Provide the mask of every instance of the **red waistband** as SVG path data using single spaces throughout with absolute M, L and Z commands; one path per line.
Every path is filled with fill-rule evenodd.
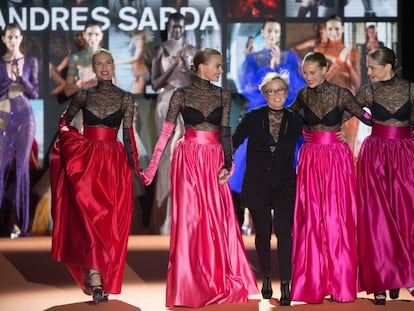
M 330 144 L 339 142 L 337 135 L 338 132 L 328 132 L 320 131 L 310 130 L 310 132 L 313 136 L 313 143 L 322 144 Z
M 394 126 L 384 125 L 376 123 L 374 123 L 372 127 L 372 132 L 371 136 L 376 137 L 384 138 L 399 139 L 406 138 L 410 138 L 410 127 L 406 126 L 398 127 L 400 126 Z
M 89 126 L 85 126 L 83 130 L 83 133 L 84 137 L 91 139 L 102 140 L 115 140 L 117 139 L 118 129 L 109 128 L 97 127 Z
M 189 141 L 193 141 L 200 144 L 216 144 L 220 142 L 219 135 L 219 131 L 207 131 L 195 130 L 190 128 L 186 128 L 185 131 L 185 140 Z

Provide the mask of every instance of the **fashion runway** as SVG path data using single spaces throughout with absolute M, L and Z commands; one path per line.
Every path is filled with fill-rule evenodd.
M 161 311 L 166 310 L 165 305 L 165 279 L 168 261 L 169 236 L 155 235 L 131 235 L 129 241 L 128 252 L 122 294 L 110 296 L 109 302 L 97 305 L 90 303 L 90 297 L 83 294 L 67 271 L 62 263 L 55 262 L 50 257 L 51 238 L 47 236 L 43 237 L 31 237 L 15 239 L 0 238 L 0 311 L 7 311 L 117 311 Z M 308 305 L 294 302 L 291 307 L 280 307 L 277 299 L 280 295 L 278 276 L 274 275 L 273 287 L 274 293 L 272 300 L 262 300 L 260 295 L 252 296 L 249 302 L 245 304 L 212 305 L 196 310 L 215 311 L 266 311 L 277 310 L 308 311 L 330 310 L 341 311 L 349 310 L 356 311 L 373 311 L 377 310 L 386 311 L 412 311 L 414 307 L 414 299 L 406 289 L 401 289 L 399 300 L 387 301 L 386 306 L 375 306 L 372 301 L 373 297 L 360 293 L 357 300 L 351 303 L 337 303 L 326 299 L 322 304 Z M 243 236 L 249 260 L 255 270 L 258 281 L 259 289 L 261 286 L 261 275 L 257 273 L 257 261 L 254 249 L 254 236 Z M 277 263 L 276 253 L 273 253 L 275 267 Z M 174 310 L 192 310 L 188 308 L 174 308 Z M 276 242 L 273 238 L 272 242 L 274 249 Z M 189 293 L 197 289 L 188 288 Z

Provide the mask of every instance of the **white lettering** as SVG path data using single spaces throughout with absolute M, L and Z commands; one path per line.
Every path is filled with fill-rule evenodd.
M 34 31 L 40 31 L 46 29 L 49 25 L 50 20 L 50 16 L 47 10 L 41 7 L 32 7 L 30 11 L 30 29 Z M 40 21 L 42 18 L 43 22 L 42 24 Z M 40 22 L 40 24 L 37 24 L 37 22 Z
M 3 30 L 6 26 L 5 20 L 3 14 L 2 10 L 1 12 L 0 10 L 0 28 Z
M 157 29 L 157 24 L 151 8 L 145 7 L 143 12 L 141 16 L 140 22 L 138 28 L 138 30 L 143 30 L 145 26 L 146 27 L 151 27 L 153 31 Z
M 73 7 L 71 12 L 72 14 L 71 27 L 72 31 L 83 31 L 84 29 L 84 24 L 86 23 L 79 24 L 79 22 L 86 22 L 88 18 L 87 16 L 88 10 L 88 8 L 86 7 Z M 82 13 L 86 13 L 85 15 L 81 15 Z
M 69 26 L 67 22 L 69 18 L 69 12 L 66 8 L 60 7 L 52 7 L 51 10 L 51 29 L 52 31 L 56 31 L 58 29 L 58 25 L 60 25 L 62 29 L 62 30 L 66 31 L 70 30 Z
M 16 23 L 21 27 L 23 31 L 27 30 L 27 8 L 25 7 L 21 9 L 21 16 L 19 16 L 15 8 L 10 8 L 9 11 L 9 23 Z
M 92 10 L 91 17 L 95 20 L 101 23 L 102 23 L 102 30 L 104 31 L 108 29 L 110 27 L 111 23 L 110 19 L 106 16 L 110 13 L 110 10 L 108 8 L 104 7 L 97 7 Z M 101 16 L 100 13 L 103 13 Z
M 166 30 L 167 26 L 168 18 L 169 15 L 176 12 L 176 9 L 169 7 L 161 7 L 159 11 L 160 13 L 160 22 L 159 20 L 160 29 L 161 31 Z
M 42 31 L 49 27 L 52 32 L 61 29 L 65 31 L 83 31 L 86 23 L 90 17 L 102 23 L 102 29 L 107 30 L 111 25 L 110 9 L 108 7 L 98 6 L 89 11 L 89 7 L 51 7 L 49 11 L 42 7 L 24 7 L 18 10 L 12 7 L 0 9 L 0 26 L 3 30 L 7 23 L 16 23 L 25 31 Z M 178 11 L 173 7 L 163 7 L 157 8 L 159 11 L 159 21 L 155 20 L 157 15 L 153 8 L 146 6 L 138 17 L 138 10 L 131 6 L 125 6 L 118 11 L 118 17 L 113 20 L 120 22 L 118 26 L 122 31 L 142 30 L 149 27 L 152 31 L 162 30 L 166 30 L 169 15 Z M 220 25 L 218 21 L 213 7 L 207 7 L 204 12 L 194 7 L 183 7 L 179 10 L 184 16 L 189 17 L 186 21 L 186 30 L 204 30 L 208 27 L 212 27 L 216 30 L 220 30 Z M 5 9 L 9 11 L 5 15 Z M 8 15 L 8 21 L 6 20 Z
M 121 30 L 126 31 L 130 31 L 136 29 L 137 29 L 138 23 L 137 19 L 133 16 L 130 16 L 137 13 L 136 9 L 132 7 L 123 7 L 119 12 L 119 16 L 122 21 L 119 25 L 118 25 Z M 128 23 L 130 24 L 126 24 L 122 22 L 130 22 Z
M 214 28 L 214 30 L 220 30 L 220 27 L 216 16 L 213 8 L 211 7 L 207 7 L 205 12 L 200 26 L 200 30 L 204 30 L 208 27 L 210 26 Z
M 200 16 L 199 12 L 195 9 L 190 7 L 184 7 L 180 9 L 180 13 L 184 15 L 185 16 L 187 16 L 187 13 L 191 14 L 193 17 L 193 22 L 192 24 L 188 24 L 186 20 L 186 25 L 185 30 L 189 31 L 194 30 L 196 29 L 200 22 Z

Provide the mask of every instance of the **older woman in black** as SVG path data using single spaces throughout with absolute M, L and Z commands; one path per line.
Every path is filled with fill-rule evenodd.
M 267 101 L 267 105 L 262 106 L 247 113 L 238 125 L 233 137 L 233 142 L 235 150 L 248 137 L 246 168 L 241 197 L 244 206 L 249 208 L 256 231 L 255 243 L 261 271 L 264 277 L 262 292 L 263 298 L 270 299 L 273 293 L 271 285 L 271 241 L 272 223 L 278 242 L 279 268 L 282 295 L 280 301 L 281 305 L 290 305 L 290 291 L 292 238 L 291 234 L 295 193 L 295 180 L 294 157 L 297 140 L 301 134 L 302 122 L 301 115 L 283 108 L 288 94 L 288 84 L 282 76 L 276 73 L 268 73 L 259 87 Z

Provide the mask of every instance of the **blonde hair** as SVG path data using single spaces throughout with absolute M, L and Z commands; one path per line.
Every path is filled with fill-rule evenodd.
M 94 64 L 94 61 L 97 55 L 104 54 L 106 54 L 110 56 L 112 60 L 113 61 L 114 61 L 112 53 L 108 50 L 103 48 L 100 48 L 94 52 L 92 56 L 92 64 Z
M 271 73 L 267 73 L 263 79 L 260 85 L 259 84 L 259 89 L 263 92 L 266 85 L 272 81 L 278 79 L 282 81 L 286 89 L 290 88 L 289 87 L 288 78 L 285 76 L 287 75 L 272 72 Z

